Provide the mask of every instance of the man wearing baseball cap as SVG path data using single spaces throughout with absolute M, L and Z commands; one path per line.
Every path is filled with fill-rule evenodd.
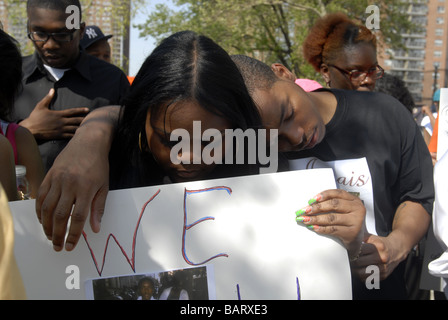
M 107 40 L 114 36 L 112 35 L 104 35 L 101 29 L 98 26 L 92 25 L 90 26 L 86 26 L 85 32 L 80 44 L 85 50 L 89 54 L 94 56 L 111 64 L 111 48 Z
M 94 25 L 86 26 L 85 32 L 80 44 L 86 52 L 88 54 L 96 57 L 109 63 L 111 63 L 111 48 L 108 41 L 114 35 L 105 35 L 99 27 Z M 126 76 L 131 85 L 135 77 L 132 76 Z

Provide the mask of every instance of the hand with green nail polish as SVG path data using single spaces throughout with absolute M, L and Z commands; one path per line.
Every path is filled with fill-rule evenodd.
M 310 229 L 320 234 L 325 234 L 334 236 L 341 240 L 347 249 L 350 257 L 354 257 L 358 252 L 364 238 L 368 235 L 365 225 L 365 218 L 366 210 L 363 203 L 359 198 L 343 190 L 337 189 L 332 190 L 327 190 L 310 199 L 307 206 L 301 209 L 296 212 L 296 222 L 305 224 Z

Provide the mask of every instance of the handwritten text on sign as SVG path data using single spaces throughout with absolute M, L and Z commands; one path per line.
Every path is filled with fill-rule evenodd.
M 73 252 L 54 252 L 51 243 L 46 239 L 34 213 L 34 200 L 10 203 L 15 219 L 17 261 L 30 299 L 85 299 L 83 290 L 67 290 L 65 284 L 67 276 L 65 272 L 67 265 L 77 265 L 82 280 L 93 278 L 165 270 L 179 269 L 203 263 L 213 264 L 217 299 L 233 299 L 237 298 L 236 285 L 238 283 L 243 299 L 297 299 L 297 276 L 300 280 L 301 299 L 351 299 L 350 273 L 346 251 L 339 242 L 331 238 L 318 235 L 295 222 L 295 212 L 307 204 L 308 200 L 323 190 L 336 188 L 332 169 L 317 169 L 215 180 L 114 191 L 109 193 L 100 233 L 94 235 L 87 226 L 83 237 Z M 101 265 L 96 259 L 102 255 Z

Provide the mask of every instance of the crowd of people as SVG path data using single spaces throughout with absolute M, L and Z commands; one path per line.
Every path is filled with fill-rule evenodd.
M 313 232 L 338 237 L 346 248 L 351 262 L 353 299 L 409 299 L 409 280 L 405 272 L 409 255 L 425 236 L 430 226 L 435 195 L 432 160 L 428 145 L 437 128 L 430 131 L 412 117 L 414 104 L 404 86 L 379 85 L 390 78 L 378 63 L 376 37 L 369 29 L 352 21 L 341 13 L 330 14 L 317 21 L 304 41 L 304 57 L 322 76 L 326 87 L 306 79 L 298 79 L 282 64 L 267 65 L 259 60 L 243 55 L 231 56 L 210 38 L 188 31 L 178 32 L 163 40 L 146 59 L 135 78 L 131 79 L 110 62 L 110 35 L 105 36 L 98 27 L 81 24 L 80 29 L 67 30 L 65 9 L 69 4 L 81 7 L 78 0 L 49 1 L 43 0 L 27 0 L 28 36 L 35 48 L 35 53 L 22 59 L 15 40 L 0 29 L 0 55 L 4 55 L 0 89 L 2 129 L 0 139 L 1 182 L 9 200 L 16 200 L 14 164 L 25 164 L 36 206 L 36 214 L 55 251 L 74 250 L 88 218 L 94 232 L 99 232 L 108 190 L 179 182 L 257 174 L 261 164 L 241 165 L 172 162 L 170 154 L 173 145 L 169 134 L 179 128 L 193 132 L 193 121 L 202 121 L 202 131 L 212 128 L 223 132 L 227 129 L 259 129 L 278 130 L 278 149 L 282 162 L 279 171 L 302 169 L 308 158 L 314 158 L 328 165 L 349 160 L 355 166 L 368 166 L 372 206 L 368 207 L 362 199 L 342 187 L 334 190 L 322 190 L 313 203 L 299 212 L 297 221 L 312 227 Z M 378 265 L 381 275 L 380 290 L 368 290 L 364 284 L 368 265 Z M 4 286 L 0 269 L 1 297 L 23 297 L 20 281 Z M 1 241 L 0 245 L 14 244 L 10 231 Z M 193 154 L 182 150 L 178 155 L 178 159 L 192 159 Z M 11 220 L 10 214 L 2 209 L 1 220 Z M 7 268 L 14 268 L 13 253 L 5 251 L 12 263 Z

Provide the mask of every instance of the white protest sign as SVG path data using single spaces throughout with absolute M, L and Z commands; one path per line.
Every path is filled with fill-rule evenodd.
M 334 170 L 334 174 L 337 185 L 338 188 L 356 195 L 362 200 L 366 210 L 366 216 L 365 218 L 367 231 L 372 234 L 377 234 L 375 224 L 374 205 L 372 181 L 369 167 L 366 158 L 353 159 L 330 161 L 322 161 L 314 157 L 298 159 L 290 159 L 289 162 L 290 170 L 305 170 L 323 168 L 330 168 Z
M 29 299 L 85 299 L 85 281 L 89 279 L 187 268 L 204 265 L 212 265 L 215 292 L 211 295 L 217 299 L 297 299 L 299 286 L 301 299 L 351 299 L 351 281 L 347 252 L 340 242 L 333 238 L 319 235 L 295 221 L 295 212 L 307 205 L 307 201 L 323 190 L 336 188 L 332 169 L 319 169 L 260 175 L 114 191 L 109 193 L 100 233 L 94 235 L 88 225 L 74 252 L 54 252 L 35 216 L 35 205 L 33 200 L 10 203 L 15 225 L 15 253 Z M 76 285 L 79 277 L 79 290 Z
M 430 290 L 443 291 L 444 284 L 442 278 L 434 276 L 429 273 L 428 264 L 432 261 L 440 257 L 443 252 L 444 251 L 435 237 L 432 223 L 431 223 L 426 240 L 424 254 L 422 273 L 420 281 L 420 288 L 426 290 Z M 440 91 L 440 98 L 438 116 L 437 158 L 438 162 L 448 150 L 448 88 L 442 88 Z
M 440 91 L 440 97 L 438 117 L 439 119 L 438 127 L 437 150 L 437 161 L 448 151 L 448 88 L 441 88 Z

